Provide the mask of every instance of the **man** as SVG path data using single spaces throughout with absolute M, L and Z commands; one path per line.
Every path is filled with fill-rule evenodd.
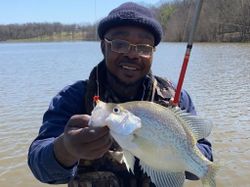
M 93 96 L 99 96 L 102 101 L 118 103 L 137 100 L 146 100 L 155 102 L 165 106 L 169 105 L 169 100 L 174 96 L 174 88 L 170 82 L 159 77 L 152 75 L 151 70 L 154 49 L 160 42 L 162 35 L 162 29 L 160 25 L 154 17 L 150 10 L 135 3 L 124 3 L 117 8 L 111 11 L 110 14 L 101 21 L 98 27 L 98 33 L 101 40 L 101 48 L 104 58 L 91 72 L 88 80 L 78 82 L 65 88 L 57 95 L 53 99 L 48 109 L 44 115 L 43 123 L 38 136 L 31 145 L 29 151 L 28 163 L 33 173 L 40 181 L 53 184 L 62 183 L 69 183 L 70 186 L 154 186 L 150 179 L 139 167 L 139 159 L 136 159 L 135 169 L 134 167 L 135 174 L 128 172 L 124 164 L 119 162 L 119 158 L 122 150 L 112 138 L 109 133 L 109 129 L 105 127 L 100 128 L 88 127 L 88 122 L 94 105 L 93 100 Z M 183 110 L 195 114 L 195 110 L 190 97 L 187 92 L 183 91 L 181 97 L 179 105 Z M 208 159 L 212 160 L 211 144 L 207 140 L 203 139 L 197 142 L 197 145 L 201 151 Z M 198 179 L 193 174 L 186 172 L 186 178 L 191 179 Z

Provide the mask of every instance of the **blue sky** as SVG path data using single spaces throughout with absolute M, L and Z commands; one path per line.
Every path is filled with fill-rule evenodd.
M 75 23 L 79 24 L 92 23 L 100 19 L 106 15 L 112 9 L 125 2 L 127 2 L 123 0 L 0 0 L 0 24 L 24 23 L 31 22 L 59 22 L 67 24 Z M 129 0 L 134 2 L 143 3 L 147 5 L 156 5 L 162 2 L 170 1 L 168 0 Z

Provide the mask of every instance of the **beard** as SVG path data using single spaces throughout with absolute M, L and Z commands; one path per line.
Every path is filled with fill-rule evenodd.
M 125 87 L 123 88 L 129 89 L 131 87 L 138 87 L 143 81 L 146 76 L 145 76 L 134 82 L 130 82 L 128 83 L 121 80 L 115 75 L 111 72 L 110 72 L 107 67 L 107 79 L 110 84 L 112 84 L 116 85 L 120 87 Z
M 128 101 L 133 99 L 136 98 L 141 91 L 142 89 L 142 85 L 143 81 L 146 76 L 142 78 L 141 79 L 134 82 L 128 83 L 122 81 L 108 70 L 107 71 L 107 82 L 110 86 L 113 91 L 117 94 L 122 101 Z

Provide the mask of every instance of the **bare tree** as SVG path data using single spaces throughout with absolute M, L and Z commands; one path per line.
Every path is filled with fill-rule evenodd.
M 243 42 L 250 41 L 250 0 L 204 0 L 200 18 L 196 34 L 195 35 L 195 41 L 210 41 Z M 97 40 L 96 30 L 98 23 L 81 25 L 79 24 L 64 24 L 56 22 L 57 23 L 36 23 L 16 24 L 0 25 L 0 41 L 26 39 L 31 38 L 41 40 Z M 190 31 L 190 25 L 194 11 L 196 0 L 174 0 L 170 2 L 164 2 L 156 7 L 150 7 L 155 13 L 163 28 L 165 34 L 163 38 L 164 41 L 187 41 L 187 38 Z

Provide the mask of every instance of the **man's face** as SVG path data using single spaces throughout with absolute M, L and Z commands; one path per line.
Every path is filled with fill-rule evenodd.
M 105 59 L 107 67 L 110 73 L 117 78 L 123 83 L 129 85 L 134 83 L 138 81 L 144 77 L 149 71 L 151 67 L 152 59 L 152 55 L 147 56 L 139 54 L 136 50 L 134 45 L 139 44 L 146 44 L 152 46 L 154 45 L 154 38 L 152 34 L 146 30 L 138 27 L 120 26 L 121 27 L 116 27 L 109 30 L 105 35 L 105 38 L 109 41 L 102 41 L 102 49 Z M 121 40 L 126 41 L 133 45 L 130 45 L 128 52 L 124 53 L 115 52 L 111 48 L 111 41 L 116 40 Z

